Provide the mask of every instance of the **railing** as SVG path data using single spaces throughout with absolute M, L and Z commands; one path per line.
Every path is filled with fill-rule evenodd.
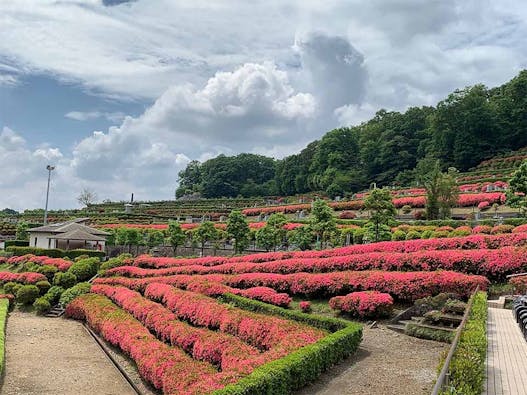
M 451 361 L 456 350 L 458 345 L 461 334 L 465 326 L 471 311 L 474 299 L 475 294 L 479 291 L 479 285 L 473 293 L 467 306 L 461 322 L 457 329 L 455 336 L 441 370 L 435 385 L 432 391 L 432 395 L 439 395 L 445 388 L 449 386 L 449 381 L 450 375 L 449 370 Z

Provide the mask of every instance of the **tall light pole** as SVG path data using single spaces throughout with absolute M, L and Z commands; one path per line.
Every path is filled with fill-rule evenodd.
M 44 225 L 47 225 L 48 202 L 49 198 L 49 193 L 50 183 L 51 173 L 55 168 L 55 166 L 47 165 L 46 169 L 48 170 L 48 179 L 47 184 L 46 201 L 45 206 L 44 221 Z

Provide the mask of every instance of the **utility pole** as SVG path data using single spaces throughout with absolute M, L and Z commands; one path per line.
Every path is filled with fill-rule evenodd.
M 47 190 L 46 195 L 45 211 L 44 216 L 44 225 L 47 225 L 47 217 L 48 209 L 49 193 L 50 183 L 51 173 L 55 168 L 55 166 L 47 165 L 46 169 L 48 170 Z

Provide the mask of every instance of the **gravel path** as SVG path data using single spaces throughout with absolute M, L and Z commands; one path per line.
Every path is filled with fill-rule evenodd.
M 353 357 L 333 368 L 313 384 L 298 392 L 297 395 L 409 395 L 420 395 L 430 393 L 437 375 L 437 368 L 442 352 L 448 348 L 448 344 L 419 339 L 397 333 L 383 327 L 371 329 L 364 328 L 364 338 L 358 351 Z
M 4 382 L 0 394 L 11 395 L 32 395 L 41 394 L 69 395 L 73 394 L 82 395 L 134 395 L 135 393 L 80 323 L 72 320 L 40 317 L 34 314 L 15 311 L 8 316 L 6 347 L 6 366 Z

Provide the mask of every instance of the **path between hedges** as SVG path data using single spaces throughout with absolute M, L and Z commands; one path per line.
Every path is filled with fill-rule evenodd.
M 448 348 L 448 344 L 419 339 L 395 332 L 381 326 L 373 329 L 365 328 L 363 340 L 357 352 L 353 357 L 334 367 L 313 384 L 298 392 L 297 395 L 419 395 L 430 393 L 433 387 L 437 374 L 437 368 L 442 352 Z
M 45 318 L 34 314 L 15 311 L 8 316 L 6 344 L 6 365 L 4 381 L 0 393 L 7 395 L 39 395 L 44 394 L 69 395 L 73 394 L 84 395 L 134 395 L 135 393 L 81 324 L 75 321 L 58 318 Z

